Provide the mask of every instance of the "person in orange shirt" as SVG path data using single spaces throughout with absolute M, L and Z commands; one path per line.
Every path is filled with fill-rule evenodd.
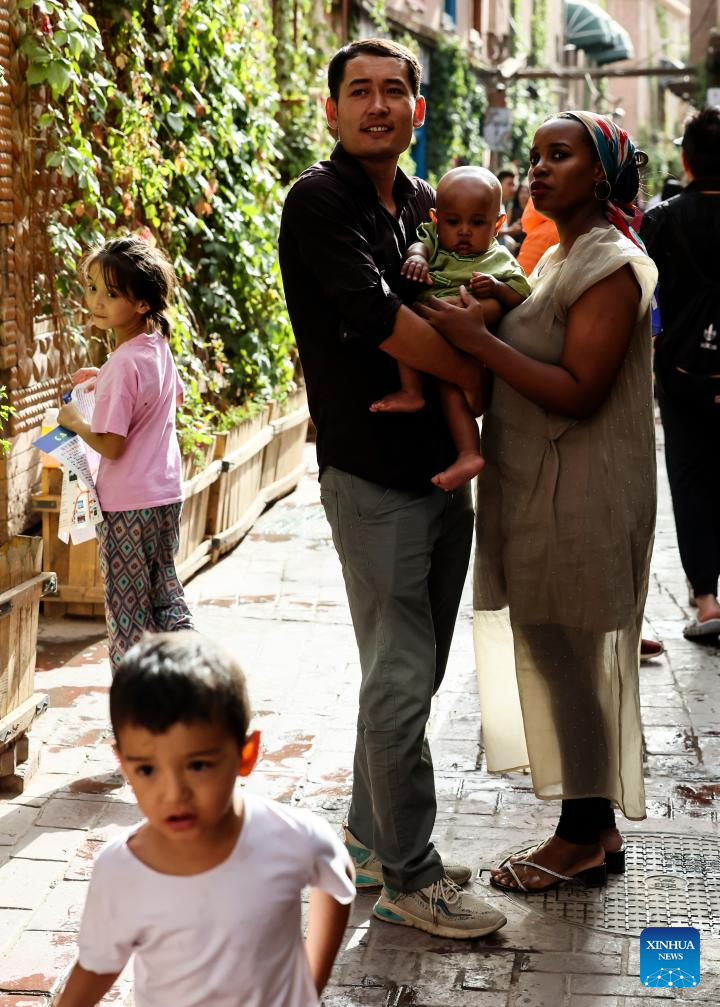
M 518 261 L 528 277 L 546 250 L 559 242 L 558 232 L 554 222 L 540 213 L 534 206 L 532 198 L 529 197 L 521 218 L 522 230 L 526 234 L 518 253 Z

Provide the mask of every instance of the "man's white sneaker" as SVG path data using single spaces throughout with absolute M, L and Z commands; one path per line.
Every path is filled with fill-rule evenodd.
M 344 835 L 345 845 L 350 855 L 354 865 L 356 874 L 356 889 L 362 889 L 383 886 L 383 875 L 382 864 L 373 851 L 365 846 L 344 826 Z M 445 873 L 453 882 L 459 885 L 465 884 L 471 878 L 472 872 L 470 866 L 458 864 L 443 864 Z
M 446 876 L 441 879 L 417 891 L 407 893 L 396 891 L 384 886 L 373 910 L 374 915 L 383 921 L 417 928 L 434 935 L 449 938 L 465 939 L 485 936 L 504 926 L 507 921 L 503 914 L 471 892 L 462 889 Z

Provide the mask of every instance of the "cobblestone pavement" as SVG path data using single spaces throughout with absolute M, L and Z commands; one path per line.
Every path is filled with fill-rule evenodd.
M 508 925 L 493 938 L 464 942 L 441 940 L 372 919 L 372 896 L 359 895 L 324 1004 L 330 1007 L 423 1005 L 434 1007 L 661 1007 L 661 1000 L 684 998 L 714 1005 L 720 996 L 720 936 L 702 937 L 702 982 L 693 990 L 645 988 L 639 980 L 639 939 L 573 924 L 518 904 L 487 888 L 487 869 L 503 855 L 545 835 L 554 823 L 554 806 L 534 801 L 527 775 L 491 777 L 484 773 L 472 652 L 470 590 L 466 590 L 447 679 L 436 701 L 430 729 L 439 798 L 436 839 L 443 853 L 470 861 L 480 872 L 474 883 L 508 915 Z M 359 670 L 338 564 L 319 502 L 316 475 L 313 468 L 298 490 L 266 512 L 243 543 L 221 563 L 200 573 L 188 588 L 200 630 L 223 640 L 241 655 L 264 744 L 262 759 L 247 786 L 277 799 L 311 807 L 339 826 L 348 804 Z M 108 671 L 100 624 L 67 620 L 42 626 L 36 683 L 50 694 L 51 707 L 33 729 L 34 745 L 42 747 L 41 768 L 21 797 L 0 802 L 0 1007 L 36 1007 L 47 1002 L 74 957 L 76 933 L 93 857 L 105 839 L 138 819 L 130 794 L 116 774 L 106 718 Z M 690 613 L 660 456 L 661 500 L 647 619 L 650 631 L 665 641 L 666 656 L 641 668 L 648 784 L 648 821 L 627 827 L 631 837 L 655 831 L 712 843 L 718 838 L 720 670 L 717 650 L 685 642 L 681 630 Z M 131 1003 L 126 975 L 103 1003 Z M 579 908 L 584 894 L 554 897 L 552 909 Z M 720 894 L 704 907 L 720 927 Z

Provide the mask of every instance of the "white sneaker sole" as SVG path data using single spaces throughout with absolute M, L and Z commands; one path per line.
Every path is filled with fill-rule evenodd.
M 508 920 L 500 913 L 497 922 L 488 926 L 459 930 L 458 928 L 439 924 L 434 924 L 430 921 L 417 917 L 393 905 L 393 907 L 376 905 L 373 909 L 374 916 L 384 922 L 391 923 L 397 925 L 416 928 L 435 936 L 453 939 L 470 939 L 485 936 L 495 932 L 506 924 Z
M 695 639 L 710 635 L 720 635 L 720 618 L 714 618 L 701 622 L 694 620 L 686 626 L 683 632 L 686 639 Z

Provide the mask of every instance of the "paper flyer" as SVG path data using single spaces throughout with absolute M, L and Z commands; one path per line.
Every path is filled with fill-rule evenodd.
M 67 468 L 63 466 L 63 479 L 61 493 L 58 536 L 64 543 L 70 539 L 74 545 L 92 539 L 95 535 L 95 525 L 103 519 L 95 489 L 86 488 L 78 477 Z
M 59 516 L 58 538 L 66 544 L 69 540 L 76 544 L 94 537 L 95 527 L 103 518 L 94 482 L 100 459 L 99 454 L 87 446 L 79 436 L 60 425 L 33 442 L 34 446 L 53 457 L 61 464 L 63 471 Z M 71 400 L 89 423 L 94 407 L 94 393 L 88 385 L 94 386 L 94 379 L 73 388 Z

